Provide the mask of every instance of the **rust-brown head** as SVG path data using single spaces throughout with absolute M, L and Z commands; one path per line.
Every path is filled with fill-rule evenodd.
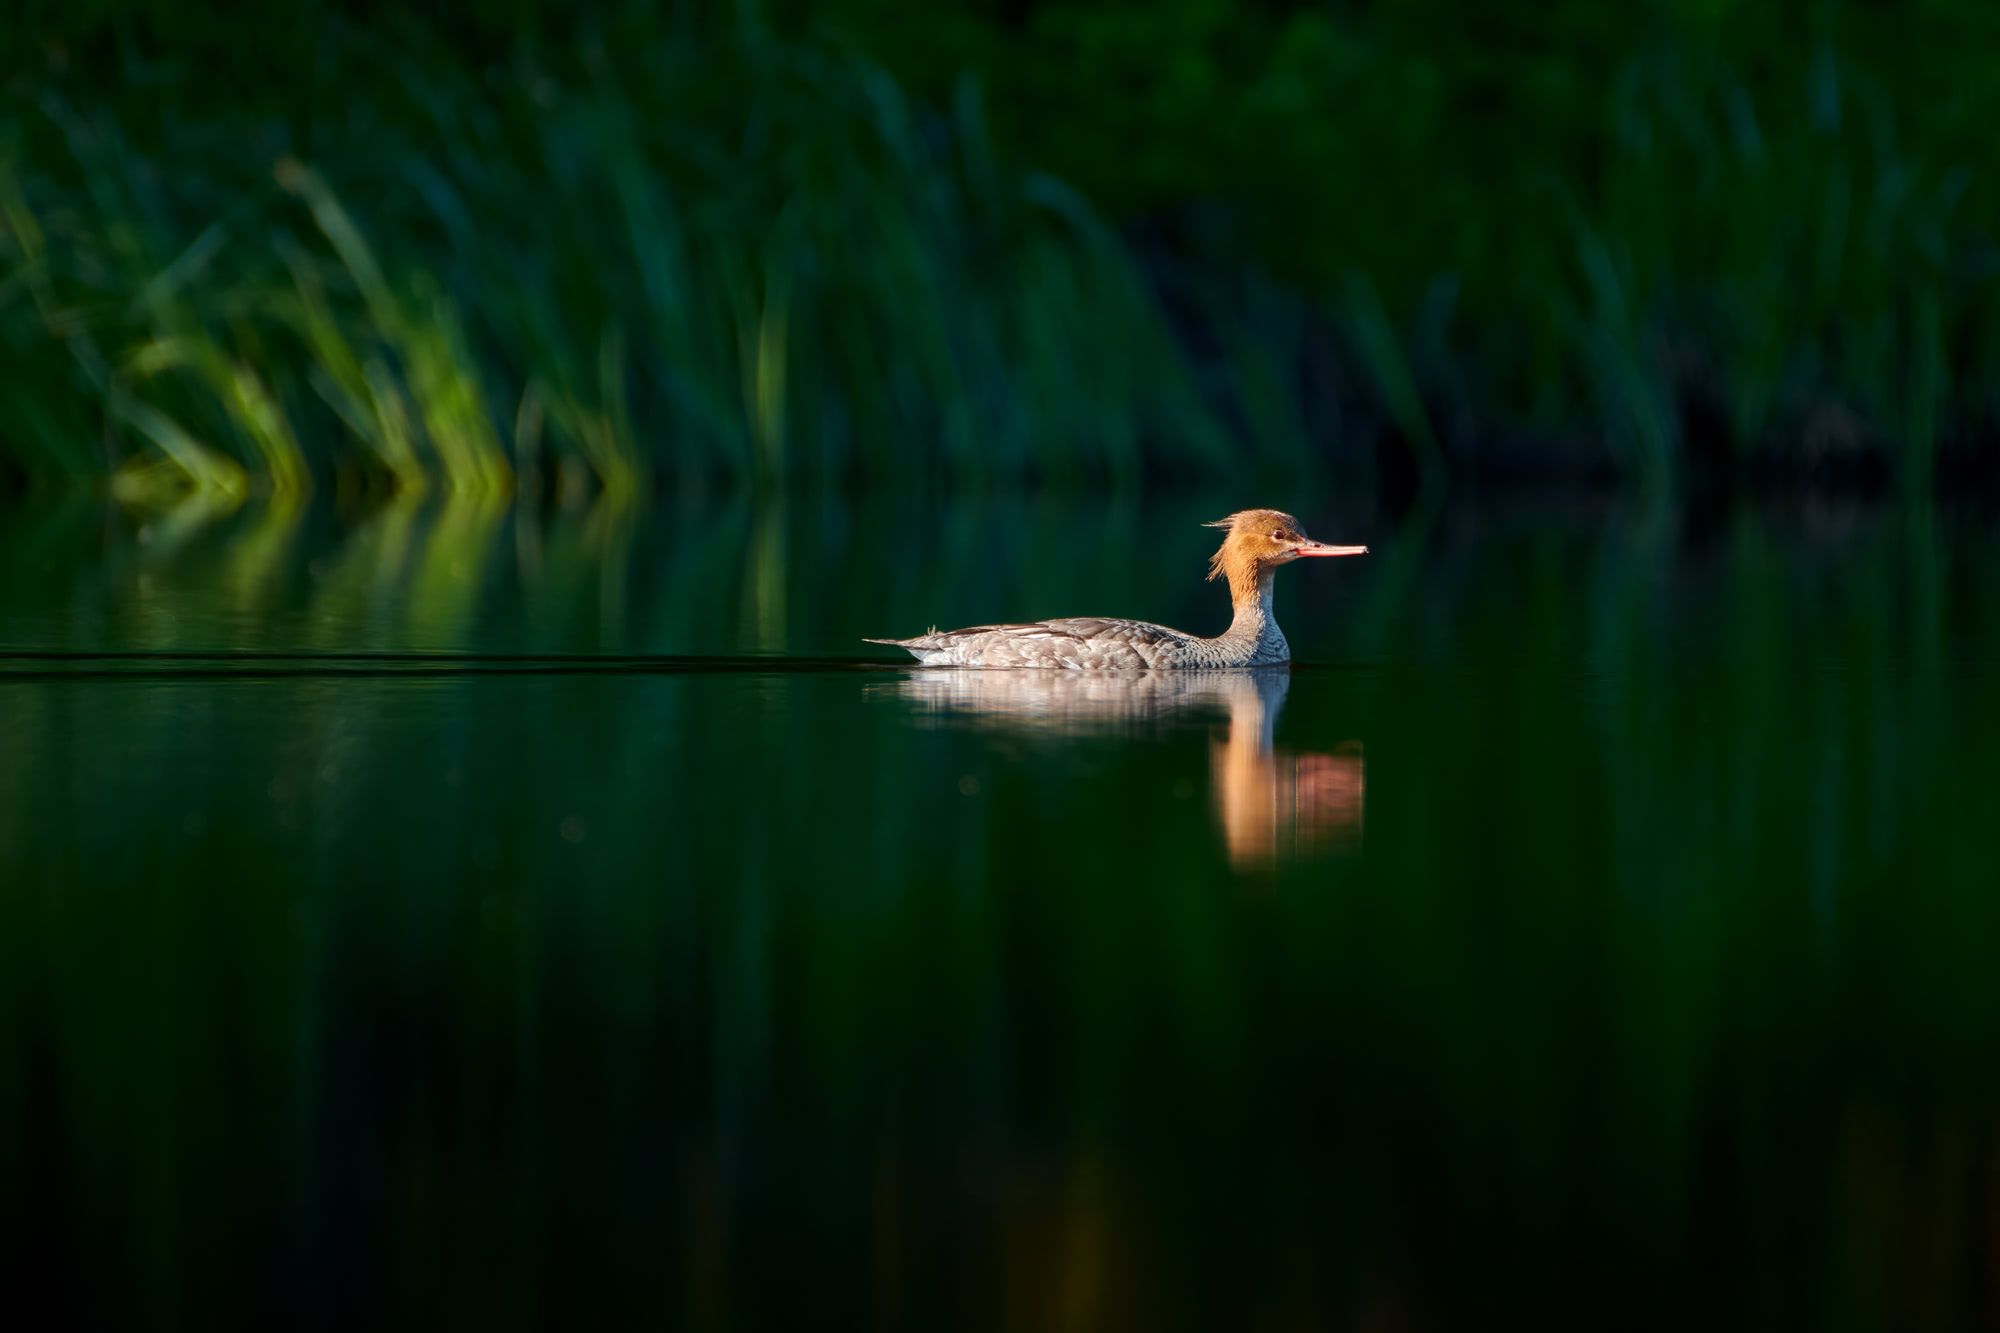
M 1336 546 L 1314 541 L 1305 535 L 1297 520 L 1289 514 L 1269 509 L 1242 510 L 1206 526 L 1228 530 L 1223 542 L 1211 560 L 1208 578 L 1228 578 L 1234 597 L 1252 596 L 1267 571 L 1300 558 L 1360 555 L 1367 553 L 1367 546 Z

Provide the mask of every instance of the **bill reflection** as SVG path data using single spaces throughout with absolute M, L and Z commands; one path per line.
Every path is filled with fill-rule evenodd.
M 1127 734 L 1219 713 L 1225 723 L 1209 744 L 1210 801 L 1230 862 L 1239 869 L 1255 869 L 1292 855 L 1359 848 L 1365 805 L 1365 762 L 1359 741 L 1346 743 L 1330 753 L 1295 751 L 1274 745 L 1275 725 L 1290 687 L 1290 670 L 1088 672 L 946 668 L 913 671 L 895 685 L 895 693 L 924 717 L 961 719 L 1001 730 L 1050 736 Z

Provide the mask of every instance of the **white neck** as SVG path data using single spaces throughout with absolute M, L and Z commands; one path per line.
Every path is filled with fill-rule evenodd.
M 1274 568 L 1264 567 L 1257 571 L 1254 582 L 1232 579 L 1234 614 L 1231 624 L 1224 633 L 1209 641 L 1215 646 L 1221 665 L 1243 666 L 1281 663 L 1289 660 L 1289 648 L 1273 612 Z

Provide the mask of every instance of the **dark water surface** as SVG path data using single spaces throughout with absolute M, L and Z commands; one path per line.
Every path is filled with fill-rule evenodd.
M 2000 1315 L 2000 543 L 1983 517 L 1831 504 L 1695 515 L 1608 506 L 1467 504 L 1404 518 L 1257 494 L 1298 509 L 1313 534 L 1375 554 L 1283 574 L 1278 609 L 1300 662 L 1290 673 L 1082 678 L 878 666 L 858 636 L 1043 614 L 1137 614 L 1212 633 L 1227 612 L 1201 576 L 1217 502 L 727 500 L 540 516 L 466 504 L 125 514 L 92 501 L 0 511 L 0 1144 L 11 1293 L 107 1326 L 523 1327 L 1452 1328 L 1510 1325 L 1959 1328 Z

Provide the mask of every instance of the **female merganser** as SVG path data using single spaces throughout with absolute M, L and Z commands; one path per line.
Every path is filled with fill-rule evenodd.
M 1289 662 L 1289 647 L 1272 614 L 1272 584 L 1277 567 L 1299 558 L 1362 555 L 1368 547 L 1327 545 L 1307 538 L 1293 516 L 1270 509 L 1251 509 L 1205 526 L 1227 529 L 1227 535 L 1211 561 L 1208 579 L 1227 578 L 1235 610 L 1231 626 L 1211 639 L 1142 621 L 1089 617 L 933 631 L 907 639 L 866 639 L 904 648 L 925 665 L 1083 669 L 1188 668 L 1231 668 L 1276 665 Z

